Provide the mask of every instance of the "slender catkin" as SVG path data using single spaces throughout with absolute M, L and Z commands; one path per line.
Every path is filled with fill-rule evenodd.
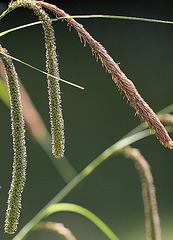
M 49 98 L 50 120 L 51 124 L 52 144 L 52 151 L 56 158 L 62 158 L 64 155 L 64 145 L 65 141 L 64 134 L 64 122 L 62 114 L 61 101 L 59 81 L 58 80 L 47 75 L 48 89 Z M 57 57 L 56 50 L 54 31 L 52 25 L 52 23 L 49 17 L 41 7 L 37 5 L 35 1 L 20 0 L 13 3 L 10 7 L 12 9 L 18 7 L 26 7 L 32 9 L 42 22 L 42 27 L 43 25 L 45 39 L 46 57 L 46 65 L 48 74 L 50 74 L 58 78 L 60 78 L 59 74 Z
M 102 64 L 112 76 L 112 78 L 117 85 L 120 90 L 124 92 L 127 98 L 136 111 L 136 112 L 141 118 L 144 122 L 148 124 L 149 128 L 154 130 L 157 137 L 164 146 L 169 148 L 173 148 L 173 142 L 166 130 L 159 120 L 156 115 L 153 111 L 140 95 L 132 81 L 128 79 L 111 57 L 107 52 L 103 46 L 98 42 L 86 31 L 82 25 L 72 18 L 61 9 L 54 5 L 41 1 L 37 1 L 37 5 L 40 5 L 51 10 L 55 15 L 65 19 L 70 25 L 75 28 L 78 33 L 79 37 L 84 40 L 84 47 L 87 41 L 91 48 L 93 55 L 101 60 Z
M 145 216 L 147 235 L 147 240 L 161 240 L 161 234 L 160 221 L 158 211 L 157 203 L 154 184 L 153 183 L 153 179 L 149 164 L 148 163 L 142 155 L 139 150 L 134 148 L 128 147 L 127 147 L 123 150 L 122 150 L 125 155 L 130 158 L 134 161 L 139 174 L 141 179 L 142 187 L 142 193 L 145 211 Z
M 2 60 L 6 71 L 7 79 L 7 83 L 9 92 L 11 109 L 11 113 L 13 144 L 14 157 L 13 168 L 12 179 L 11 186 L 9 191 L 8 206 L 6 214 L 5 228 L 5 232 L 12 234 L 16 231 L 19 219 L 21 206 L 21 199 L 24 186 L 25 182 L 26 162 L 26 157 L 25 136 L 24 121 L 23 116 L 19 88 L 19 84 L 18 77 L 11 59 L 2 53 L 8 54 L 7 50 L 0 45 L 0 57 Z

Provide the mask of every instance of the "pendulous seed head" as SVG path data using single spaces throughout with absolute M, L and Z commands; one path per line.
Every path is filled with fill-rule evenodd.
M 18 77 L 11 59 L 7 56 L 8 54 L 7 50 L 0 45 L 0 58 L 2 59 L 6 72 L 8 89 L 10 98 L 11 114 L 11 123 L 13 142 L 14 159 L 13 164 L 13 169 L 11 186 L 9 192 L 8 203 L 8 207 L 6 213 L 5 228 L 5 232 L 12 234 L 16 231 L 19 219 L 21 206 L 21 202 L 22 194 L 25 182 L 26 168 L 27 163 L 26 162 L 25 134 L 23 114 L 22 110 L 21 99 L 19 89 L 19 84 Z

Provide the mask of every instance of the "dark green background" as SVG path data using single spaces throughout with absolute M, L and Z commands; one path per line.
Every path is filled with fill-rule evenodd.
M 141 121 L 135 116 L 135 112 L 118 91 L 109 74 L 101 67 L 101 63 L 96 63 L 88 45 L 84 49 L 75 30 L 69 31 L 65 23 L 57 22 L 53 24 L 56 33 L 60 72 L 62 78 L 69 80 L 85 87 L 84 92 L 61 82 L 63 112 L 65 121 L 66 147 L 65 155 L 74 167 L 79 172 L 108 147 L 117 141 L 129 131 L 138 125 Z M 172 61 L 173 57 L 173 26 L 169 25 L 106 19 L 78 19 L 94 38 L 103 44 L 103 45 L 125 73 L 135 84 L 142 96 L 156 112 L 172 103 L 173 77 Z M 141 194 L 141 188 L 139 178 L 133 162 L 119 155 L 111 158 L 102 165 L 62 201 L 81 205 L 92 211 L 109 225 L 121 240 L 145 240 L 145 227 Z M 66 185 L 57 173 L 47 156 L 37 143 L 33 141 L 28 134 L 26 139 L 28 159 L 27 179 L 22 202 L 22 211 L 20 219 L 19 229 L 23 226 L 50 200 Z M 155 137 L 149 137 L 132 145 L 139 148 L 151 165 L 157 192 L 157 196 L 161 220 L 163 240 L 173 240 L 173 190 L 172 186 L 173 172 L 172 151 L 164 148 Z M 168 20 L 173 20 L 173 1 L 167 1 L 70 1 L 58 1 L 58 6 L 71 15 L 90 14 L 105 14 L 135 16 Z M 3 46 L 7 48 L 10 54 L 45 71 L 45 55 L 43 31 L 41 26 L 36 26 L 14 32 L 2 37 L 0 41 Z M 11 178 L 13 154 L 10 124 L 10 112 L 4 104 L 0 101 L 0 156 L 1 160 L 0 175 L 0 183 L 1 187 L 0 194 L 0 239 L 9 240 L 13 237 L 3 233 L 4 218 Z M 16 69 L 38 110 L 49 128 L 49 116 L 46 80 L 45 76 L 16 62 Z M 99 230 L 83 217 L 70 213 L 58 213 L 49 218 L 63 223 L 72 230 L 77 239 L 87 240 L 94 239 L 108 239 Z M 0 21 L 0 31 L 38 20 L 31 11 L 24 9 L 17 9 Z M 34 232 L 27 238 L 32 240 L 36 239 L 49 240 L 59 239 L 53 234 L 44 232 Z M 5 6 L 5 2 L 0 2 L 1 12 Z

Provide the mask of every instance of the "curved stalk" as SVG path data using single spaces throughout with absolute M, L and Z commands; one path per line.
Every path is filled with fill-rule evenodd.
M 14 240 L 21 240 L 46 216 L 47 210 L 48 207 L 53 204 L 58 203 L 72 191 L 79 183 L 93 172 L 95 171 L 98 166 L 111 156 L 117 153 L 123 148 L 141 139 L 150 135 L 150 131 L 149 130 L 145 130 L 143 131 L 135 134 L 125 139 L 123 139 L 114 144 L 110 147 L 107 149 L 94 160 L 86 167 L 73 179 L 49 202 L 36 216 L 27 223 L 13 239 Z

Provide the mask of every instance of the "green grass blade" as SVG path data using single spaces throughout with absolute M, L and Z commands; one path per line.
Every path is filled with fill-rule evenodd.
M 50 206 L 46 209 L 45 216 L 46 217 L 56 212 L 66 211 L 71 212 L 77 213 L 85 217 L 95 224 L 110 240 L 119 240 L 119 239 L 112 231 L 103 221 L 90 211 L 85 208 L 74 204 L 66 203 L 61 203 L 59 204 L 54 204 Z
M 115 154 L 123 148 L 141 139 L 150 135 L 150 131 L 149 130 L 145 130 L 143 131 L 138 133 L 125 139 L 123 139 L 119 141 L 107 149 L 100 155 L 94 160 L 85 168 L 73 179 L 50 201 L 34 218 L 29 221 L 13 239 L 14 240 L 21 240 L 45 217 L 46 212 L 48 207 L 51 205 L 59 202 L 66 196 L 84 179 L 88 176 L 102 163 L 112 155 Z
M 161 114 L 168 114 L 173 112 L 173 104 L 170 104 L 170 105 L 166 107 L 157 113 L 158 115 Z
M 51 205 L 59 202 L 66 196 L 84 179 L 91 173 L 102 163 L 112 155 L 117 153 L 123 148 L 133 143 L 146 137 L 151 135 L 150 130 L 149 131 L 148 129 L 141 132 L 137 133 L 132 136 L 125 138 L 127 139 L 122 139 L 107 149 L 100 155 L 94 160 L 85 168 L 69 183 L 46 205 L 34 218 L 29 221 L 13 239 L 14 240 L 21 240 L 45 217 L 46 212 L 48 207 Z M 167 128 L 167 130 L 173 132 L 173 128 Z
M 59 174 L 60 174 L 63 179 L 66 183 L 70 182 L 76 175 L 77 177 L 77 173 L 71 164 L 66 157 L 64 157 L 62 162 L 61 159 L 58 159 L 53 156 L 51 148 L 51 136 L 48 130 L 46 128 L 46 133 L 44 137 L 37 139 L 38 142 L 49 158 Z
M 142 131 L 147 128 L 147 125 L 143 123 L 140 124 L 135 128 L 128 133 L 123 137 L 123 139 L 132 135 L 138 132 Z M 159 119 L 159 114 L 168 114 L 173 112 L 173 104 L 170 104 L 170 105 L 161 110 L 162 111 L 157 112 L 157 115 Z

